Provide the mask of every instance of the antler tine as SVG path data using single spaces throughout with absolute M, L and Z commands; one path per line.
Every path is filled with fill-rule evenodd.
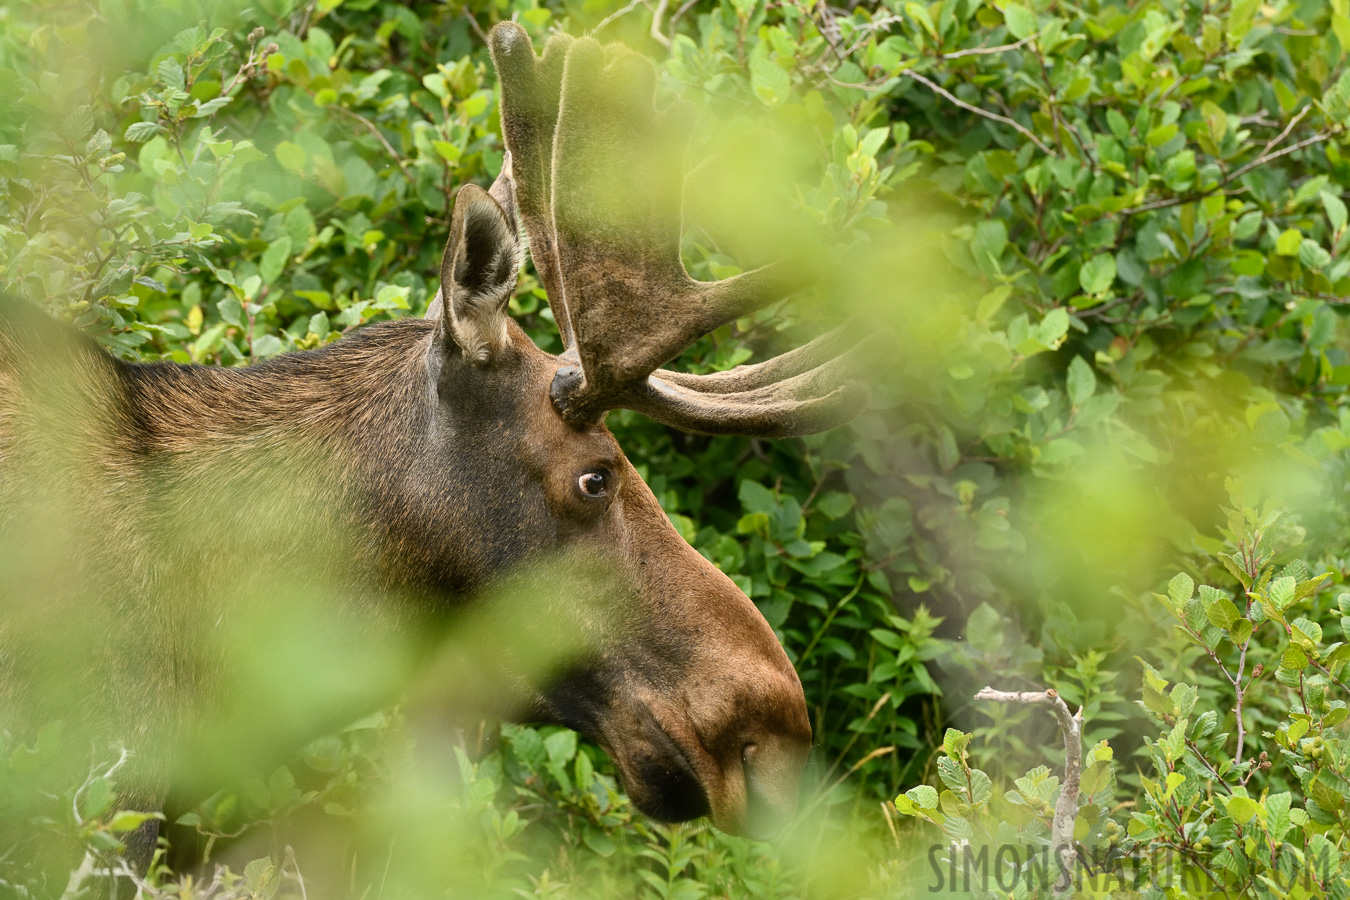
M 743 365 L 726 371 L 700 375 L 660 369 L 654 374 L 667 383 L 708 394 L 741 393 L 765 387 L 816 369 L 838 359 L 845 353 L 859 355 L 863 345 L 875 339 L 875 334 L 861 340 L 853 328 L 841 326 L 802 346 L 760 363 Z
M 804 346 L 764 362 L 703 376 L 660 369 L 648 379 L 642 391 L 635 391 L 625 404 L 660 422 L 685 431 L 708 434 L 737 434 L 764 437 L 787 437 L 807 434 L 833 427 L 851 419 L 866 403 L 868 391 L 857 379 L 872 360 L 874 351 L 886 342 L 886 335 L 877 332 L 857 341 L 847 328 L 839 328 Z
M 555 128 L 558 119 L 563 67 L 572 38 L 559 32 L 550 38 L 541 57 L 536 57 L 531 41 L 522 27 L 513 22 L 503 22 L 494 27 L 489 36 L 490 50 L 501 88 L 501 122 L 508 154 L 517 181 L 515 198 L 529 238 L 529 251 L 553 312 L 565 347 L 573 346 L 573 336 L 558 259 L 552 209 L 552 159 Z
M 785 399 L 771 391 L 762 392 L 708 394 L 669 383 L 654 374 L 644 384 L 642 391 L 633 393 L 624 404 L 658 422 L 687 432 L 711 435 L 739 435 L 769 438 L 793 437 L 814 433 L 838 426 L 852 419 L 867 402 L 868 388 L 855 382 L 842 384 L 826 394 L 802 400 Z

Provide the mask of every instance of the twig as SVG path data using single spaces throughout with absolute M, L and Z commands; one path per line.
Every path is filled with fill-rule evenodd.
M 477 21 L 475 16 L 466 8 L 462 14 L 465 19 L 467 19 L 474 31 L 485 46 L 488 45 L 488 38 L 481 26 Z
M 1069 875 L 1076 859 L 1076 846 L 1073 836 L 1079 798 L 1082 756 L 1081 737 L 1083 719 L 1081 706 L 1076 714 L 1072 714 L 1064 701 L 1053 687 L 1044 691 L 1008 692 L 985 687 L 974 695 L 975 700 L 991 700 L 999 702 L 1050 706 L 1055 714 L 1063 737 L 1065 753 L 1065 768 L 1064 779 L 1056 805 L 1051 827 L 1051 848 L 1060 860 L 1065 884 L 1056 888 L 1058 894 L 1066 894 L 1073 880 Z
M 280 870 L 284 873 L 288 864 L 292 869 L 301 894 L 301 900 L 307 900 L 307 894 L 306 887 L 293 849 L 289 844 L 285 848 L 285 859 Z
M 1170 207 L 1201 200 L 1220 191 L 1255 168 L 1309 146 L 1328 140 L 1334 135 L 1329 131 L 1320 133 L 1276 152 L 1264 154 L 1224 177 L 1212 187 L 1205 190 L 1163 200 L 1155 201 L 1120 210 L 1118 215 L 1125 216 L 1141 212 Z
M 396 164 L 400 172 L 412 187 L 416 188 L 417 184 L 416 180 L 408 170 L 401 156 L 383 134 L 377 125 L 367 118 L 345 107 L 338 105 L 331 105 L 327 108 L 335 110 L 355 120 L 364 126 L 380 143 Z
M 650 32 L 651 37 L 659 43 L 668 48 L 672 46 L 672 40 L 663 33 L 661 27 L 661 22 L 668 8 L 669 0 L 659 0 L 657 7 L 653 13 L 653 17 Z
M 1271 139 L 1258 156 L 1263 156 L 1272 150 L 1284 140 L 1296 125 L 1312 108 L 1312 104 L 1309 104 L 1297 113 L 1277 136 Z
M 936 93 L 958 106 L 971 112 L 991 120 L 1011 126 L 1030 140 L 1048 156 L 1054 156 L 1054 152 L 1029 130 L 1013 119 L 993 113 L 965 102 L 921 74 L 912 70 L 905 70 L 899 74 L 920 82 Z
M 678 21 L 683 17 L 686 12 L 693 7 L 697 0 L 686 0 L 671 17 L 667 24 L 667 28 L 673 36 Z
M 614 21 L 630 12 L 643 3 L 643 0 L 631 0 L 627 5 L 605 17 L 595 26 L 587 31 L 587 35 L 592 35 L 597 34 Z
M 1038 32 L 1014 43 L 989 47 L 981 47 L 962 50 L 949 53 L 937 52 L 937 58 L 941 60 L 948 60 L 971 56 L 994 54 L 1018 49 L 1032 41 L 1038 36 Z

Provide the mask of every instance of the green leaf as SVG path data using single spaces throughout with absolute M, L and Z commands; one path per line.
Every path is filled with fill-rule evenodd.
M 1321 625 L 1304 617 L 1298 617 L 1291 623 L 1291 627 L 1294 631 L 1294 639 L 1299 639 L 1301 635 L 1314 646 L 1321 642 L 1323 634 Z
M 299 175 L 305 175 L 307 160 L 307 155 L 304 149 L 297 144 L 287 141 L 283 141 L 276 147 L 275 154 L 278 162 L 285 168 Z
M 243 310 L 239 300 L 233 296 L 227 296 L 216 304 L 218 312 L 225 323 L 241 328 L 244 326 Z
M 1334 192 L 1323 190 L 1320 195 L 1329 223 L 1334 232 L 1338 232 L 1347 225 L 1347 206 Z
M 847 493 L 831 491 L 821 495 L 815 502 L 815 508 L 831 520 L 837 520 L 842 518 L 852 511 L 855 504 L 855 499 L 853 495 Z
M 1275 251 L 1277 255 L 1291 257 L 1298 256 L 1303 240 L 1303 235 L 1298 229 L 1290 228 L 1283 232 L 1277 239 Z
M 1216 104 L 1207 100 L 1200 105 L 1200 112 L 1205 121 L 1210 137 L 1216 145 L 1221 143 L 1227 130 L 1228 121 L 1226 112 Z
M 1101 294 L 1109 290 L 1117 274 L 1117 268 L 1114 256 L 1108 253 L 1101 253 L 1086 261 L 1079 271 L 1079 284 L 1085 292 L 1091 294 Z
M 907 791 L 905 795 L 918 807 L 924 809 L 936 809 L 938 805 L 938 793 L 936 789 L 927 785 L 920 785 Z
M 1268 794 L 1263 802 L 1267 812 L 1266 826 L 1273 839 L 1278 840 L 1282 839 L 1290 826 L 1290 811 L 1292 796 L 1288 791 Z
M 1066 377 L 1066 388 L 1071 404 L 1076 407 L 1080 406 L 1093 396 L 1097 386 L 1096 377 L 1090 365 L 1080 356 L 1075 356 L 1069 365 Z
M 549 761 L 555 765 L 560 766 L 570 761 L 575 757 L 577 749 L 577 737 L 576 732 L 569 730 L 560 730 L 550 735 L 544 739 L 544 745 Z
M 1230 630 L 1241 617 L 1239 612 L 1234 604 L 1226 598 L 1222 598 L 1208 606 L 1206 613 L 1208 620 L 1217 627 L 1226 631 Z
M 1296 599 L 1296 579 L 1291 576 L 1285 576 L 1272 582 L 1267 589 L 1267 593 L 1278 609 L 1282 610 L 1291 604 Z
M 1056 307 L 1048 311 L 1037 327 L 1040 341 L 1048 346 L 1053 347 L 1057 346 L 1068 330 L 1069 322 L 1068 312 L 1063 307 Z
M 112 783 L 107 777 L 98 777 L 89 782 L 85 788 L 80 803 L 81 813 L 86 820 L 99 818 L 110 809 L 115 799 L 115 794 Z
M 977 262 L 982 269 L 987 268 L 993 272 L 999 272 L 999 262 L 1008 243 L 1007 226 L 1000 220 L 994 219 L 977 223 L 973 231 L 972 248 Z
M 278 355 L 284 351 L 285 345 L 279 337 L 273 334 L 265 334 L 255 338 L 252 349 L 255 357 L 263 359 Z
M 1226 802 L 1226 807 L 1230 817 L 1240 824 L 1245 824 L 1257 815 L 1260 808 L 1256 801 L 1244 796 L 1230 796 Z
M 981 298 L 977 306 L 976 317 L 978 321 L 986 321 L 992 318 L 1005 303 L 1012 293 L 1012 288 L 1007 285 L 1002 285 L 990 291 Z
M 953 728 L 948 728 L 944 735 L 943 748 L 947 756 L 958 761 L 964 757 L 965 750 L 971 739 L 970 735 Z
M 1020 4 L 1010 3 L 1005 5 L 1003 10 L 1005 21 L 1009 32 L 1016 40 L 1023 40 L 1037 31 L 1037 19 L 1035 14 Z
M 1176 609 L 1181 609 L 1191 599 L 1194 593 L 1194 583 L 1190 576 L 1184 573 L 1179 573 L 1168 583 L 1168 595 Z
M 1322 269 L 1331 262 L 1331 255 L 1315 241 L 1305 237 L 1299 245 L 1298 258 L 1304 265 L 1312 269 Z
M 271 243 L 265 251 L 259 264 L 259 273 L 265 283 L 270 284 L 274 282 L 284 267 L 290 255 L 292 245 L 290 236 L 285 234 Z
M 971 803 L 980 804 L 987 802 L 992 796 L 993 790 L 992 781 L 986 773 L 978 769 L 971 769 L 970 774 L 970 783 L 969 787 Z
M 587 847 L 602 858 L 607 858 L 613 855 L 616 849 L 616 845 L 610 837 L 602 831 L 588 829 L 585 834 L 584 841 Z
M 758 483 L 747 479 L 741 482 L 738 491 L 740 501 L 743 508 L 750 513 L 772 514 L 778 507 L 777 499 L 769 489 Z
M 756 53 L 751 55 L 749 66 L 751 78 L 751 86 L 756 96 L 767 105 L 775 106 L 785 102 L 791 97 L 792 91 L 790 74 L 776 62 L 768 57 L 766 53 Z
M 934 40 L 938 40 L 938 33 L 934 23 L 926 7 L 922 4 L 918 2 L 907 2 L 904 7 L 906 12 L 917 21 Z
M 145 142 L 156 136 L 162 130 L 157 122 L 137 122 L 127 127 L 124 137 L 127 141 L 137 143 Z
M 109 830 L 115 833 L 125 833 L 135 830 L 148 821 L 156 819 L 163 820 L 163 813 L 148 813 L 129 811 L 119 811 L 112 817 L 107 826 Z
M 280 873 L 274 862 L 268 857 L 253 860 L 244 867 L 244 879 L 252 896 L 265 900 L 270 900 L 277 892 L 280 886 Z

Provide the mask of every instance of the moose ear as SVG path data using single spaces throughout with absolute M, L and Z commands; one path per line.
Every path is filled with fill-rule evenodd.
M 521 263 L 521 243 L 512 212 L 505 211 L 499 199 L 514 206 L 508 168 L 489 193 L 474 185 L 465 185 L 458 192 L 454 206 L 450 235 L 440 268 L 440 304 L 434 303 L 428 317 L 438 317 L 438 336 L 445 346 L 456 346 L 473 365 L 484 365 L 507 344 L 507 304 L 516 283 Z

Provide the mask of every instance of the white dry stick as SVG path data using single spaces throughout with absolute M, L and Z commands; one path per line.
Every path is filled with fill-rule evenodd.
M 1076 845 L 1073 834 L 1079 799 L 1082 756 L 1081 736 L 1082 730 L 1082 709 L 1073 715 L 1056 690 L 1011 692 L 986 687 L 974 694 L 974 699 L 1000 702 L 1051 706 L 1055 714 L 1063 737 L 1065 753 L 1065 773 L 1051 825 L 1051 847 L 1059 859 L 1065 882 L 1062 887 L 1057 885 L 1057 893 L 1066 893 L 1072 882 L 1071 874 L 1076 857 Z

